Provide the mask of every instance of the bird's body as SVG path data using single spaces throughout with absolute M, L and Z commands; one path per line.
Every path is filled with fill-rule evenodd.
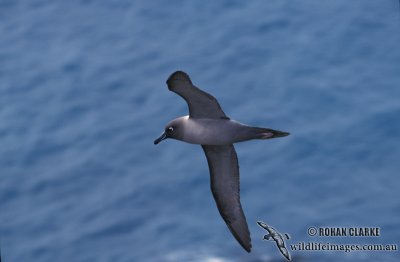
M 180 135 L 177 139 L 191 144 L 210 145 L 227 145 L 253 139 L 262 139 L 269 138 L 272 134 L 270 129 L 252 127 L 228 118 L 222 118 L 218 119 L 212 118 L 206 119 L 208 118 L 191 118 L 187 115 L 174 119 L 166 125 L 173 127 L 176 132 L 177 128 L 181 128 Z
M 291 261 L 291 257 L 289 252 L 286 246 L 284 239 L 290 239 L 289 235 L 287 234 L 282 234 L 272 227 L 263 222 L 257 220 L 257 224 L 261 226 L 263 228 L 268 231 L 268 234 L 267 234 L 263 236 L 263 240 L 272 240 L 276 242 L 277 247 L 285 258 L 289 261 Z
M 233 235 L 240 244 L 247 252 L 251 252 L 251 241 L 250 234 L 246 220 L 240 203 L 239 186 L 239 168 L 237 155 L 233 145 L 235 143 L 255 139 L 268 139 L 278 137 L 287 136 L 289 133 L 267 128 L 253 127 L 240 123 L 231 119 L 225 115 L 218 102 L 214 97 L 193 85 L 188 75 L 181 71 L 177 71 L 170 76 L 167 81 L 168 89 L 174 92 L 180 96 L 188 103 L 189 111 L 189 115 L 177 118 L 168 123 L 163 134 L 153 142 L 157 144 L 166 138 L 170 138 L 183 141 L 188 143 L 201 145 L 205 153 L 209 168 L 211 180 L 211 189 L 219 211 L 226 224 Z

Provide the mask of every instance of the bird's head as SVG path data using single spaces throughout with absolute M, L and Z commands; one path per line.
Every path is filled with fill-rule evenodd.
M 183 134 L 183 121 L 184 121 L 186 117 L 180 117 L 169 122 L 166 126 L 163 133 L 162 133 L 160 137 L 155 140 L 154 143 L 156 145 L 162 141 L 168 138 L 176 139 L 178 140 L 182 140 Z
M 271 235 L 269 234 L 267 234 L 263 236 L 263 240 L 270 240 L 271 239 Z

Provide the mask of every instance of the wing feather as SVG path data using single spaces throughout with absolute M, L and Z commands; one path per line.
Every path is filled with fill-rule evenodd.
M 193 85 L 188 75 L 181 71 L 177 71 L 171 75 L 166 82 L 170 91 L 174 92 L 183 98 L 187 102 L 189 109 L 189 116 L 193 118 L 228 118 L 223 111 L 215 97 L 205 92 Z
M 219 211 L 226 224 L 233 235 L 240 244 L 247 252 L 251 252 L 251 241 L 250 234 L 245 216 L 242 209 L 240 201 L 239 176 L 239 169 L 237 155 L 233 145 L 201 145 L 204 151 L 208 162 L 211 180 L 211 190 Z

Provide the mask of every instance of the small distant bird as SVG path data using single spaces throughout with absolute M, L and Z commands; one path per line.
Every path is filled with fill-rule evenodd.
M 169 90 L 174 92 L 180 96 L 187 102 L 189 109 L 189 115 L 177 118 L 169 122 L 166 126 L 162 135 L 153 142 L 157 144 L 166 138 L 170 138 L 194 144 L 200 144 L 204 150 L 208 163 L 211 179 L 211 190 L 219 211 L 226 224 L 233 235 L 240 244 L 247 252 L 251 252 L 251 240 L 246 219 L 241 206 L 239 191 L 239 168 L 237 156 L 233 143 L 245 141 L 253 139 L 268 139 L 287 136 L 289 133 L 267 128 L 253 127 L 242 124 L 227 117 L 214 97 L 193 85 L 191 80 L 187 74 L 181 71 L 177 71 L 170 76 L 166 82 Z
M 284 257 L 289 261 L 291 260 L 290 254 L 286 247 L 285 243 L 284 238 L 288 240 L 291 237 L 287 234 L 283 235 L 274 228 L 261 221 L 257 221 L 257 224 L 266 230 L 269 233 L 263 236 L 263 240 L 273 240 L 275 241 L 278 248 Z

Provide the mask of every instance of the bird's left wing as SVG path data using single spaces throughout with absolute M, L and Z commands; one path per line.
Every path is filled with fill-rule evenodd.
M 239 186 L 239 169 L 237 155 L 233 145 L 201 145 L 204 151 L 208 162 L 211 180 L 211 189 L 219 211 L 222 217 L 233 235 L 240 244 L 247 252 L 251 252 L 251 240 L 247 222 L 240 203 Z
M 168 89 L 174 92 L 183 98 L 187 102 L 189 109 L 189 116 L 193 118 L 216 118 L 229 119 L 225 114 L 219 104 L 216 98 L 193 85 L 188 75 L 184 72 L 180 71 L 177 71 L 169 77 L 167 81 Z

